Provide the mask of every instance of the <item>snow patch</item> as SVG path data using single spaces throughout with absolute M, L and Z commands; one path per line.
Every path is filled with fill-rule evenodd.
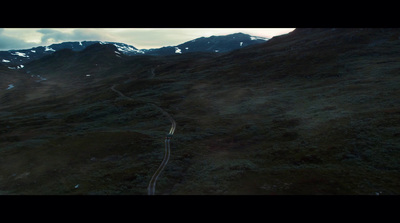
M 219 50 L 214 50 L 214 52 L 219 52 Z
M 14 88 L 14 85 L 13 84 L 9 84 L 7 89 L 5 90 L 8 90 Z
M 243 44 L 243 42 L 240 42 L 240 48 Z
M 79 40 L 79 45 L 82 46 L 82 42 L 80 41 Z
M 17 69 L 21 69 L 25 66 L 23 65 L 19 65 L 16 67 L 7 67 L 10 69 L 14 69 L 12 70 Z
M 36 75 L 39 79 L 40 77 L 40 80 L 36 80 L 36 82 L 39 82 L 47 80 L 46 78 L 45 78 L 40 75 Z
M 4 59 L 1 61 L 7 63 L 11 61 Z
M 125 45 L 114 44 L 112 45 L 116 46 L 117 49 L 122 52 L 125 53 L 133 52 L 140 53 L 144 54 L 145 52 L 141 50 L 138 50 L 132 47 L 133 46 Z
M 31 52 L 36 53 L 36 50 L 30 50 Z
M 250 39 L 253 40 L 266 40 L 264 41 L 270 40 L 268 38 L 256 36 L 250 36 Z
M 181 54 L 182 52 L 180 51 L 182 50 L 177 47 L 175 47 L 175 53 L 177 53 Z
M 28 56 L 24 53 L 18 52 L 13 52 L 15 53 L 11 53 L 11 55 L 15 55 L 23 57 L 30 57 Z
M 45 47 L 45 51 L 57 51 L 47 46 Z

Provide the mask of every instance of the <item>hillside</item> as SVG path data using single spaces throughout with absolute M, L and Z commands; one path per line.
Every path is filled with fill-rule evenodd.
M 130 194 L 145 195 L 148 182 L 162 160 L 164 149 L 164 138 L 171 124 L 167 118 L 150 104 L 155 104 L 168 112 L 178 124 L 171 142 L 171 159 L 157 182 L 156 194 L 184 195 L 191 194 L 231 195 L 238 194 L 269 195 L 276 194 L 327 194 L 331 195 L 344 194 L 380 195 L 400 193 L 399 181 L 400 137 L 399 64 L 400 29 L 297 29 L 288 34 L 272 38 L 266 42 L 219 54 L 208 52 L 196 52 L 163 56 L 138 55 L 134 56 L 119 55 L 115 46 L 98 44 L 79 52 L 69 50 L 59 51 L 28 64 L 22 69 L 2 69 L 8 72 L 42 74 L 47 80 L 29 83 L 30 88 L 15 87 L 9 90 L 3 88 L 1 96 L 0 133 L 0 194 Z M 133 100 L 128 100 L 110 89 L 114 87 Z M 14 92 L 24 96 L 19 98 L 6 92 Z

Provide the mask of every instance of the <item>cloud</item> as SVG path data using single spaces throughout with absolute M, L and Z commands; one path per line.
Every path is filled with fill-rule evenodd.
M 68 28 L 52 29 L 48 28 L 44 29 L 26 28 L 0 28 L 0 51 L 6 50 L 17 49 L 27 49 L 32 47 L 41 46 L 51 45 L 51 44 L 69 41 L 86 41 L 84 40 L 93 41 L 113 41 L 118 42 L 118 35 L 114 35 L 113 33 L 106 29 L 90 28 Z
M 164 46 L 172 46 L 180 44 L 202 36 L 221 35 L 225 35 L 240 32 L 270 38 L 275 35 L 286 33 L 294 29 L 281 29 L 275 28 L 271 29 L 243 28 L 158 28 L 48 28 L 44 29 L 30 28 L 0 28 L 0 50 L 19 49 L 25 49 L 38 46 L 44 46 L 67 41 L 99 41 L 120 42 L 132 45 L 139 49 L 158 48 Z
M 203 36 L 208 37 L 214 35 L 226 35 L 241 32 L 252 35 L 257 36 L 270 38 L 276 35 L 279 35 L 293 30 L 293 28 L 280 28 L 231 28 L 139 28 L 133 29 L 115 29 L 117 30 L 110 29 L 104 30 L 107 32 L 113 33 L 116 38 L 116 42 L 120 41 L 134 46 L 140 49 L 158 48 L 164 46 L 174 46 Z
M 69 41 L 79 41 L 88 40 L 116 42 L 120 42 L 132 45 L 140 49 L 156 48 L 164 46 L 177 45 L 189 40 L 202 36 L 197 32 L 194 36 L 192 32 L 185 31 L 185 29 L 174 29 L 152 28 L 85 28 L 71 29 L 63 28 L 61 29 L 40 29 L 36 31 L 41 34 L 40 43 L 42 45 L 49 45 L 60 42 Z
M 119 39 L 140 49 L 156 48 L 164 46 L 177 45 L 182 43 L 191 39 L 187 34 L 178 29 L 142 29 L 129 29 L 119 32 L 118 35 Z
M 41 43 L 42 45 L 46 45 L 59 42 L 68 41 L 72 41 L 93 40 L 103 40 L 108 37 L 107 36 L 106 34 L 99 33 L 99 30 L 94 29 L 81 29 L 65 30 L 61 31 L 56 29 L 40 29 L 36 31 L 42 34 L 43 34 L 41 38 Z
M 20 38 L 9 36 L 4 32 L 4 28 L 0 28 L 0 50 L 18 49 L 23 48 L 29 47 L 33 44 Z

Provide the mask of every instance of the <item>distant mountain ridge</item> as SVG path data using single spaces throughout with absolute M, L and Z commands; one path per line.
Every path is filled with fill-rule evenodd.
M 87 47 L 96 43 L 103 44 L 111 44 L 115 46 L 119 52 L 129 56 L 134 55 L 168 55 L 181 54 L 193 52 L 214 52 L 216 53 L 227 52 L 247 46 L 264 42 L 268 40 L 267 38 L 253 36 L 242 33 L 237 33 L 233 34 L 221 36 L 201 37 L 181 44 L 176 46 L 170 46 L 152 49 L 138 49 L 134 46 L 123 43 L 102 41 L 81 41 L 65 42 L 43 46 L 35 47 L 28 49 L 11 50 L 5 51 L 0 51 L 0 63 L 4 64 L 12 69 L 20 69 L 22 64 L 36 60 L 60 50 L 65 49 L 69 49 L 73 51 L 82 51 Z
M 237 33 L 223 36 L 219 36 L 201 37 L 181 44 L 176 46 L 170 46 L 154 49 L 146 50 L 145 53 L 149 55 L 165 55 L 180 54 L 192 52 L 227 52 L 247 46 L 255 44 L 262 43 L 268 40 L 267 38 L 257 37 L 242 33 Z
M 57 51 L 65 49 L 69 49 L 73 51 L 81 51 L 90 46 L 97 43 L 102 44 L 112 44 L 122 53 L 131 55 L 140 53 L 141 51 L 134 47 L 130 45 L 123 43 L 114 42 L 94 41 L 78 41 L 74 42 L 65 42 L 54 44 L 47 46 L 43 46 L 35 47 L 28 49 L 12 50 L 4 51 L 0 51 L 0 60 L 4 65 L 14 67 L 17 69 L 20 64 L 24 64 L 31 61 L 39 59 L 47 55 L 49 55 Z
M 46 55 L 39 59 L 26 63 L 23 68 L 27 73 L 37 75 L 43 75 L 47 78 L 61 74 L 65 75 L 66 73 L 75 77 L 94 73 L 99 74 L 111 67 L 118 66 L 128 58 L 130 57 L 121 53 L 115 45 L 111 44 L 94 43 L 82 50 L 76 51 L 67 48 L 56 51 L 50 55 Z

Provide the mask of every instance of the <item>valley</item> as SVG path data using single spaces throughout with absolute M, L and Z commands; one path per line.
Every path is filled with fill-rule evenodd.
M 400 53 L 400 29 L 308 29 L 302 28 L 285 35 L 274 37 L 267 41 L 226 52 L 196 52 L 168 55 L 125 55 L 113 44 L 93 44 L 80 51 L 64 49 L 27 63 L 20 69 L 10 69 L 0 63 L 0 194 L 49 195 L 147 195 L 150 180 L 161 164 L 167 144 L 166 133 L 171 132 L 171 120 L 156 107 L 160 107 L 176 121 L 172 138 L 168 140 L 169 159 L 157 181 L 156 195 L 374 195 L 399 194 L 400 126 L 400 74 Z

